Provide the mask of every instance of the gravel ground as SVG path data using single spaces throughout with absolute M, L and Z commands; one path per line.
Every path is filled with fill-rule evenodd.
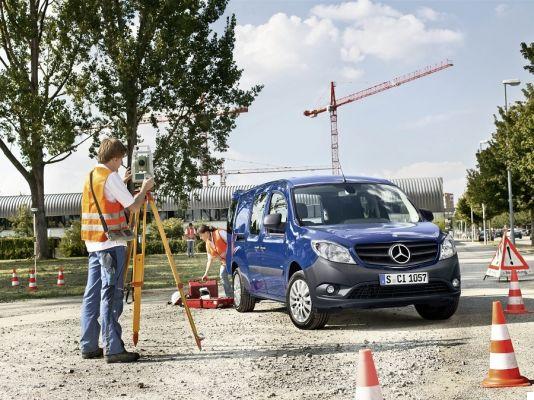
M 232 310 L 193 310 L 199 330 L 205 337 L 203 352 L 197 351 L 180 308 L 165 304 L 171 290 L 149 291 L 143 299 L 143 317 L 138 348 L 143 356 L 139 363 L 107 365 L 103 360 L 82 360 L 78 348 L 80 298 L 52 299 L 0 304 L 0 399 L 106 399 L 127 397 L 137 399 L 174 399 L 180 397 L 199 399 L 352 399 L 354 395 L 357 353 L 360 348 L 372 348 L 385 399 L 524 400 L 533 388 L 484 389 L 479 386 L 489 367 L 489 338 L 492 300 L 506 301 L 507 283 L 481 279 L 492 252 L 480 246 L 468 244 L 460 247 L 463 272 L 463 296 L 459 310 L 450 321 L 434 323 L 422 320 L 412 307 L 347 312 L 334 316 L 325 329 L 317 331 L 298 331 L 278 303 L 261 302 L 254 313 L 240 314 Z M 534 379 L 534 314 L 507 317 L 522 375 Z M 527 307 L 534 311 L 534 278 L 530 276 L 522 279 L 521 286 Z M 122 318 L 125 343 L 131 347 L 131 305 L 128 305 Z M 534 255 L 527 255 L 527 260 L 534 268 Z

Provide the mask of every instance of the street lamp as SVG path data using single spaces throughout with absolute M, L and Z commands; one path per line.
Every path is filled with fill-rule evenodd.
M 507 165 L 507 170 L 508 192 L 509 211 L 510 233 L 510 237 L 513 244 L 515 244 L 514 221 L 513 197 L 512 190 L 512 179 L 510 165 Z M 521 83 L 519 79 L 508 79 L 501 81 L 504 87 L 505 103 L 505 113 L 508 114 L 507 89 L 507 85 L 513 86 L 517 86 Z

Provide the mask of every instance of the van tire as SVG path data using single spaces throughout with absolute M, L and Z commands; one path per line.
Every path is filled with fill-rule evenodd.
M 324 328 L 328 320 L 329 314 L 317 311 L 313 304 L 313 299 L 311 295 L 309 295 L 309 287 L 304 274 L 302 271 L 297 271 L 291 277 L 286 294 L 286 304 L 287 310 L 292 322 L 297 328 L 305 330 L 312 330 Z M 306 297 L 306 303 L 310 304 L 309 315 L 304 319 L 299 319 L 293 314 L 292 307 L 291 296 L 303 291 L 307 292 L 310 297 Z
M 416 310 L 422 318 L 429 320 L 446 320 L 453 316 L 458 308 L 459 302 L 460 297 L 458 296 L 453 299 L 449 300 L 445 302 L 440 302 L 425 304 L 416 304 L 415 306 Z
M 239 312 L 250 312 L 254 310 L 255 304 L 256 302 L 254 297 L 250 295 L 250 294 L 243 284 L 242 276 L 240 272 L 239 268 L 236 268 L 233 274 L 234 299 L 234 308 Z M 238 282 L 238 288 L 235 287 Z M 236 293 L 237 290 L 240 293 Z

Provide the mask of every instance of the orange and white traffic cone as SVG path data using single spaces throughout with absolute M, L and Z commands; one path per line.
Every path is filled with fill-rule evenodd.
M 511 278 L 508 297 L 508 303 L 505 312 L 512 314 L 521 314 L 528 313 L 523 301 L 521 290 L 520 291 L 518 276 L 516 271 L 512 270 L 511 274 Z
M 60 287 L 65 286 L 65 284 L 63 270 L 61 267 L 58 272 L 57 282 L 57 286 Z
M 36 276 L 35 271 L 34 269 L 30 269 L 29 274 L 29 284 L 28 289 L 31 291 L 36 291 L 37 289 Z
M 13 268 L 11 282 L 11 286 L 14 287 L 18 287 L 20 284 L 20 282 L 15 268 Z
M 529 386 L 531 382 L 520 374 L 513 346 L 506 323 L 501 303 L 498 301 L 493 301 L 493 309 L 491 333 L 490 358 L 490 369 L 488 375 L 482 383 L 483 387 L 491 388 L 502 387 Z
M 357 376 L 357 386 L 355 396 L 355 400 L 383 400 L 383 398 L 375 366 L 372 355 L 371 350 L 367 349 L 361 349 L 359 352 L 358 371 Z

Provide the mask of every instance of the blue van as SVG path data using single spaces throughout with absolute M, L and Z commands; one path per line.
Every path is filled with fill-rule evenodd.
M 414 305 L 421 317 L 432 320 L 449 319 L 457 309 L 461 290 L 459 264 L 453 239 L 432 223 L 433 216 L 430 211 L 416 208 L 399 188 L 387 180 L 359 177 L 325 176 L 286 179 L 265 183 L 247 191 L 235 193 L 229 210 L 228 221 L 229 242 L 226 267 L 233 277 L 235 308 L 240 312 L 251 312 L 259 300 L 268 299 L 285 303 L 292 322 L 300 329 L 317 329 L 325 326 L 330 313 L 348 308 L 375 308 Z

